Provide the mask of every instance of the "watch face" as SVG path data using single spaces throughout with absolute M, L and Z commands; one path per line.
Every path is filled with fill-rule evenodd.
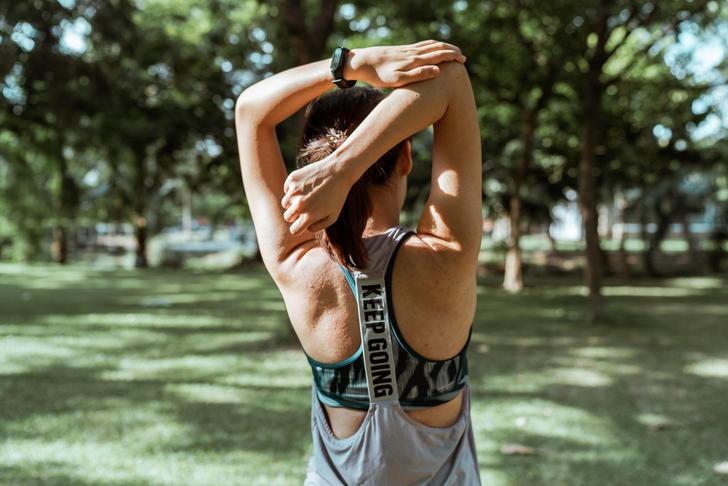
M 331 69 L 337 69 L 340 64 L 342 59 L 343 49 L 340 48 L 336 48 L 333 55 L 331 65 Z

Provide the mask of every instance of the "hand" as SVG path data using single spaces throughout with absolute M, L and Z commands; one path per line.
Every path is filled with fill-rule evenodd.
M 380 46 L 351 50 L 344 71 L 344 78 L 363 81 L 377 88 L 393 88 L 435 77 L 439 72 L 438 64 L 450 61 L 464 63 L 466 59 L 462 54 L 459 48 L 453 45 L 433 40 L 426 40 L 414 44 L 394 46 Z
M 292 223 L 288 231 L 295 235 L 300 235 L 306 230 L 312 233 L 323 230 L 337 220 L 353 182 L 346 177 L 346 173 L 336 168 L 330 158 L 326 158 L 320 161 L 309 164 L 292 172 L 287 178 L 284 184 L 285 194 L 281 202 L 285 209 L 284 218 L 288 223 Z

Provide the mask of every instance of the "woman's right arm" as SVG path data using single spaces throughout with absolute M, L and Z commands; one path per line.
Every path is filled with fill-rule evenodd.
M 466 68 L 460 62 L 449 62 L 439 65 L 440 73 L 437 77 L 397 88 L 379 104 L 336 151 L 322 162 L 329 170 L 335 170 L 349 187 L 390 148 L 406 138 L 434 124 L 434 139 L 431 184 L 431 191 L 420 219 L 417 230 L 422 240 L 436 252 L 458 254 L 457 260 L 471 268 L 476 264 L 482 233 L 482 169 L 480 135 L 473 92 Z M 326 189 L 317 187 L 312 175 L 317 168 L 308 166 L 290 174 L 286 182 L 285 207 L 297 193 L 305 195 L 297 207 L 302 214 L 319 205 L 310 201 L 316 199 L 318 188 L 323 193 Z M 307 217 L 312 222 L 321 219 L 322 214 L 312 214 Z M 338 216 L 339 206 L 335 215 L 327 214 L 327 221 Z M 320 199 L 326 199 L 322 193 Z

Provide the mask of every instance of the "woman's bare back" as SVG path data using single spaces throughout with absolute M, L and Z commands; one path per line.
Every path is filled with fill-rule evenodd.
M 448 359 L 460 352 L 467 341 L 475 310 L 476 284 L 475 269 L 471 267 L 471 274 L 463 270 L 464 266 L 457 263 L 458 255 L 450 251 L 435 252 L 427 242 L 427 237 L 415 234 L 406 240 L 397 252 L 392 271 L 392 300 L 397 323 L 402 336 L 414 351 L 427 359 L 436 360 Z M 361 342 L 356 301 L 343 274 L 322 248 L 311 248 L 297 265 L 296 287 L 283 289 L 283 295 L 292 323 L 307 354 L 317 361 L 325 363 L 335 363 L 350 357 L 357 351 Z M 407 412 L 410 417 L 429 426 L 442 427 L 452 424 L 460 413 L 463 394 L 459 393 L 455 399 L 437 406 Z M 356 431 L 366 415 L 366 411 L 325 406 L 332 430 L 337 437 L 347 437 Z

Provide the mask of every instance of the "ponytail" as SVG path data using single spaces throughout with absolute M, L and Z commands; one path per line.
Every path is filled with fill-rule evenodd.
M 339 90 L 319 98 L 310 104 L 306 111 L 306 122 L 297 162 L 299 167 L 321 160 L 333 153 L 385 96 L 382 92 L 373 88 L 355 87 L 344 90 Z M 404 140 L 391 149 L 369 168 L 354 184 L 348 194 L 338 218 L 332 225 L 316 234 L 317 241 L 329 254 L 334 260 L 351 269 L 365 269 L 368 263 L 368 259 L 362 235 L 372 211 L 372 205 L 368 190 L 368 186 L 385 184 L 393 173 L 404 143 Z

